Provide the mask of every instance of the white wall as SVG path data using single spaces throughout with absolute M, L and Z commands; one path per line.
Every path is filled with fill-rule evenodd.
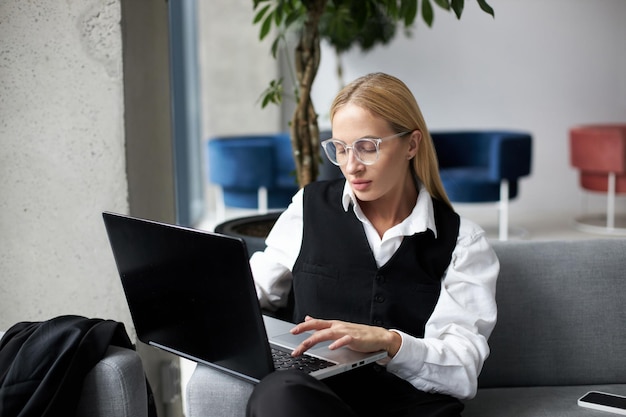
M 63 314 L 75 314 L 112 319 L 131 323 L 101 219 L 102 210 L 128 211 L 125 165 L 120 0 L 63 1 L 32 1 L 2 0 L 0 7 L 0 330 L 16 322 L 26 320 L 37 321 Z
M 398 76 L 412 89 L 431 129 L 477 128 L 506 128 L 527 130 L 533 134 L 533 163 L 531 176 L 521 181 L 520 195 L 511 207 L 512 222 L 524 218 L 552 217 L 557 221 L 569 221 L 581 208 L 581 195 L 576 172 L 569 166 L 568 129 L 576 124 L 626 121 L 626 2 L 619 0 L 501 0 L 489 2 L 495 8 L 495 19 L 480 11 L 475 1 L 466 1 L 464 14 L 459 22 L 453 14 L 436 9 L 434 26 L 430 29 L 420 20 L 410 39 L 400 35 L 389 46 L 379 48 L 367 54 L 353 50 L 345 56 L 345 77 L 348 81 L 369 72 L 382 71 Z M 334 77 L 334 54 L 326 47 L 323 52 L 322 65 L 315 85 L 314 100 L 323 125 L 328 126 L 327 110 L 336 91 L 337 82 Z M 590 207 L 602 207 L 603 199 L 593 195 L 589 199 Z M 626 207 L 622 198 L 619 209 L 626 212 Z

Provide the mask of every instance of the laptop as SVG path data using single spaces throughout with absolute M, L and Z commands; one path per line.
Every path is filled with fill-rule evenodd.
M 345 348 L 333 350 L 327 349 L 330 342 L 320 343 L 299 358 L 302 363 L 295 365 L 283 362 L 293 360 L 290 353 L 308 334 L 293 335 L 288 331 L 295 325 L 262 314 L 248 260 L 248 252 L 243 240 L 235 237 L 113 213 L 105 211 L 103 218 L 135 329 L 140 341 L 196 362 L 208 365 L 251 382 L 256 383 L 269 373 L 286 368 L 302 369 L 320 380 L 376 361 L 386 357 L 386 351 L 364 354 Z

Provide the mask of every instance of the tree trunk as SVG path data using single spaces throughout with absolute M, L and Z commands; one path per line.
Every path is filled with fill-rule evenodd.
M 316 180 L 318 173 L 318 166 L 320 158 L 319 131 L 316 112 L 310 96 L 313 83 L 319 67 L 321 53 L 320 48 L 319 22 L 328 0 L 311 0 L 305 3 L 308 10 L 307 19 L 302 30 L 295 53 L 295 67 L 298 84 L 297 104 L 291 122 L 291 137 L 294 154 L 298 184 L 302 187 L 311 182 Z

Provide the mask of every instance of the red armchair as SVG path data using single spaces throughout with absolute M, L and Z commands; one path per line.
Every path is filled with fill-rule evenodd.
M 577 219 L 577 224 L 581 230 L 604 233 L 626 233 L 626 222 L 615 214 L 616 194 L 626 194 L 626 124 L 608 124 L 606 125 L 598 125 L 580 126 L 571 128 L 569 133 L 571 164 L 580 171 L 580 186 L 585 190 L 607 194 L 607 209 L 605 223 L 603 218 L 601 223 L 591 217 Z

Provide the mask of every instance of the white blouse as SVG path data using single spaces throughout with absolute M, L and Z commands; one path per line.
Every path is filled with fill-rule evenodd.
M 487 340 L 496 323 L 497 313 L 495 298 L 496 282 L 499 271 L 499 262 L 482 229 L 471 221 L 461 218 L 459 233 L 450 263 L 444 275 L 439 299 L 433 312 L 426 324 L 424 338 L 417 338 L 394 329 L 402 338 L 401 348 L 395 356 L 385 361 L 388 371 L 408 381 L 418 389 L 427 392 L 448 394 L 461 399 L 472 398 L 476 393 L 478 376 L 489 353 Z M 283 212 L 266 240 L 267 248 L 252 255 L 250 262 L 256 285 L 258 297 L 263 308 L 272 310 L 285 305 L 291 286 L 291 271 L 300 252 L 303 229 L 303 189 L 293 197 L 288 208 Z M 378 266 L 384 265 L 399 247 L 404 237 L 430 229 L 437 235 L 431 196 L 421 184 L 417 201 L 411 214 L 402 222 L 386 231 L 381 239 L 375 229 L 364 215 L 347 182 L 342 197 L 342 204 L 346 211 L 352 207 L 355 214 L 362 223 Z

